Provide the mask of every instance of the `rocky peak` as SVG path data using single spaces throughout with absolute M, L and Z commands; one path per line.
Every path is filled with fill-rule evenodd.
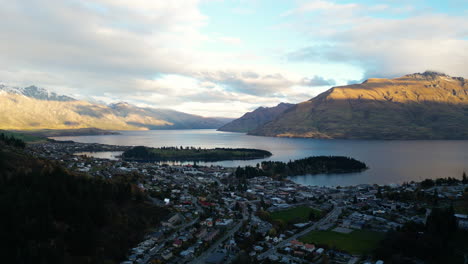
M 433 80 L 442 77 L 451 77 L 448 75 L 440 72 L 432 71 L 426 71 L 422 73 L 416 73 L 410 74 L 403 76 L 405 78 L 420 79 Z
M 77 100 L 73 98 L 68 96 L 62 95 L 60 95 L 54 92 L 49 91 L 43 88 L 41 88 L 34 86 L 34 85 L 22 88 L 17 87 L 13 87 L 2 85 L 0 85 L 0 90 L 9 93 L 21 95 L 32 98 L 40 100 L 55 101 L 75 101 Z

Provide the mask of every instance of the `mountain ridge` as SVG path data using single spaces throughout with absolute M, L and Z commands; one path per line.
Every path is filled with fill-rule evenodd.
M 283 102 L 273 107 L 259 107 L 253 111 L 245 113 L 243 116 L 228 123 L 218 129 L 219 131 L 238 132 L 247 132 L 254 129 L 263 124 L 274 119 L 286 110 L 293 106 L 295 104 L 283 103 Z
M 451 77 L 444 74 L 433 72 L 425 72 L 406 75 L 398 78 L 390 79 L 383 79 L 371 78 L 360 84 L 333 87 L 321 94 L 307 101 L 300 103 L 284 112 L 274 120 L 266 123 L 258 128 L 248 133 L 252 135 L 284 137 L 359 139 L 464 139 L 468 138 L 468 83 L 463 77 Z
M 159 109 L 147 107 L 140 107 L 126 103 L 118 103 L 108 105 L 79 100 L 34 86 L 30 86 L 23 88 L 12 87 L 0 84 L 0 129 L 11 130 L 69 129 L 94 128 L 108 130 L 140 130 L 163 129 L 193 129 L 218 128 L 225 123 L 220 119 L 199 116 L 168 109 Z

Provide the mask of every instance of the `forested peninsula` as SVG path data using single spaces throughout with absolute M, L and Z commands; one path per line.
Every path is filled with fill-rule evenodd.
M 261 176 L 267 176 L 275 178 L 281 178 L 289 176 L 293 176 L 311 174 L 328 174 L 345 173 L 360 172 L 368 168 L 366 164 L 362 162 L 352 158 L 341 156 L 315 156 L 284 163 L 286 162 L 274 161 L 265 161 L 255 167 L 249 166 L 243 167 L 238 167 L 235 172 L 236 177 L 241 178 L 245 177 L 250 178 Z
M 142 146 L 138 146 L 124 152 L 122 155 L 122 160 L 133 161 L 190 161 L 202 161 L 209 162 L 229 160 L 244 160 L 259 159 L 269 157 L 273 154 L 269 151 L 256 149 L 236 148 L 221 148 L 207 149 L 191 147 L 171 147 L 151 148 Z

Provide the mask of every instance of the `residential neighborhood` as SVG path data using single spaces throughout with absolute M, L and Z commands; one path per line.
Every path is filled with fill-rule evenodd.
M 400 229 L 408 222 L 424 224 L 431 211 L 430 203 L 453 203 L 462 198 L 468 184 L 459 182 L 439 184 L 423 189 L 421 183 L 410 182 L 399 185 L 366 185 L 335 187 L 305 186 L 286 179 L 279 180 L 268 177 L 238 178 L 234 176 L 235 169 L 219 166 L 203 166 L 192 163 L 175 164 L 128 162 L 116 158 L 106 159 L 75 154 L 85 151 L 124 151 L 126 147 L 66 142 L 29 145 L 28 150 L 33 155 L 58 161 L 70 170 L 86 173 L 94 177 L 128 177 L 140 190 L 148 195 L 148 202 L 169 209 L 171 214 L 146 234 L 145 239 L 131 249 L 122 264 L 171 263 L 195 263 L 200 264 L 241 263 L 247 260 L 251 263 L 361 263 L 383 264 L 382 260 L 373 258 L 372 253 L 387 232 Z M 460 229 L 468 229 L 468 217 L 465 213 L 456 215 Z M 421 199 L 406 199 L 407 195 L 417 192 Z

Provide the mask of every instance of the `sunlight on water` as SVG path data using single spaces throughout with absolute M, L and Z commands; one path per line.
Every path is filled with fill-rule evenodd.
M 350 140 L 329 140 L 286 138 L 277 138 L 250 136 L 240 133 L 221 132 L 214 130 L 159 130 L 157 131 L 126 131 L 116 135 L 66 137 L 54 138 L 58 140 L 73 140 L 78 142 L 112 144 L 117 145 L 142 145 L 154 147 L 171 146 L 190 146 L 208 148 L 220 147 L 239 148 L 255 148 L 267 150 L 273 153 L 272 157 L 259 160 L 213 162 L 206 165 L 215 164 L 232 167 L 248 165 L 253 165 L 264 160 L 287 161 L 317 155 L 339 155 L 353 157 L 366 163 L 371 169 L 361 173 L 330 175 L 298 176 L 290 179 L 302 184 L 325 186 L 335 185 L 380 184 L 401 183 L 407 181 L 419 181 L 426 178 L 449 177 L 461 177 L 463 171 L 468 171 L 468 141 L 448 141 L 444 140 L 432 141 L 421 140 L 417 141 Z

